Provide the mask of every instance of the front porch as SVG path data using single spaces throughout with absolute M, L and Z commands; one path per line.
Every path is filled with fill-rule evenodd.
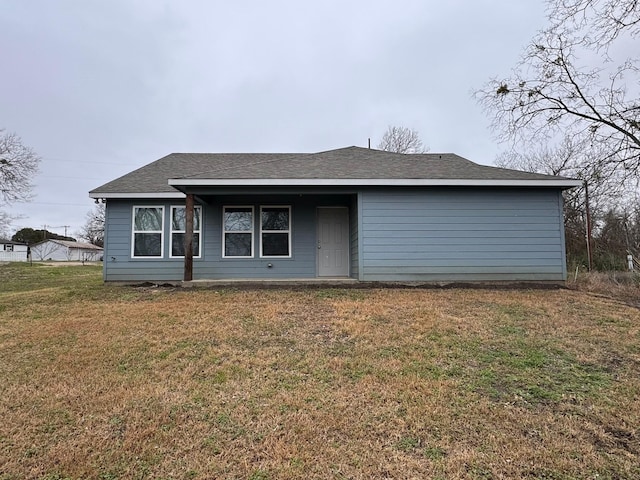
M 238 189 L 212 190 L 208 189 L 197 193 L 186 193 L 184 216 L 184 282 L 232 282 L 253 281 L 261 283 L 311 281 L 348 282 L 358 277 L 357 258 L 357 196 L 354 192 L 324 190 L 320 191 L 270 189 L 238 193 Z

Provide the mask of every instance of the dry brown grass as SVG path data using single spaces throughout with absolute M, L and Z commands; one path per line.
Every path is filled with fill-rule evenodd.
M 244 479 L 487 478 L 639 478 L 640 311 L 622 303 L 572 290 L 424 290 L 420 289 L 192 290 L 102 286 L 98 270 L 78 270 L 77 275 L 53 282 L 32 281 L 36 288 L 0 289 L 0 479 L 235 478 Z
M 577 275 L 571 275 L 567 283 L 570 288 L 586 292 L 613 297 L 631 304 L 640 307 L 640 273 L 636 272 L 594 272 L 582 272 Z

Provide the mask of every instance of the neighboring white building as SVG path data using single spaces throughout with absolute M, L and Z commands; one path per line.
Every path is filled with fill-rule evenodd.
M 103 248 L 89 243 L 49 239 L 33 245 L 31 251 L 33 260 L 42 261 L 48 260 L 59 261 L 100 261 L 103 254 Z
M 3 239 L 0 239 L 0 262 L 2 261 L 7 262 L 28 261 L 28 245 L 21 243 Z

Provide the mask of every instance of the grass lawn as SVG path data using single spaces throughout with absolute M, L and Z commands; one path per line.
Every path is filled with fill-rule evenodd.
M 640 479 L 640 310 L 614 299 L 574 290 L 371 289 L 291 289 L 273 290 L 152 288 L 103 285 L 99 266 L 59 266 L 0 265 L 0 479 L 251 479 L 491 479 L 510 478 L 563 479 Z

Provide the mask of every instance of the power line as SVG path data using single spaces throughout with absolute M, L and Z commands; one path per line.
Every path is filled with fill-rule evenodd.
M 87 162 L 83 160 L 78 160 L 66 159 L 51 157 L 43 157 L 43 160 L 50 160 L 56 162 L 60 162 L 80 164 L 87 166 L 96 165 L 119 166 L 123 166 L 132 167 L 132 162 L 127 163 L 113 162 L 103 162 L 97 161 Z
M 54 178 L 65 179 L 82 180 L 103 181 L 104 181 L 104 178 L 100 178 L 80 177 L 58 176 L 52 175 L 48 175 L 42 174 L 45 175 L 47 179 Z
M 66 238 L 67 234 L 67 229 L 70 228 L 70 225 L 54 226 L 52 226 L 44 224 L 42 229 L 46 231 L 49 228 L 53 228 L 51 229 L 58 228 L 64 228 L 64 235 Z
M 67 206 L 71 206 L 85 209 L 90 207 L 92 202 L 93 201 L 88 201 L 89 205 L 80 205 L 76 203 L 66 203 L 44 202 L 31 202 L 31 201 L 27 203 L 33 205 L 48 205 Z

